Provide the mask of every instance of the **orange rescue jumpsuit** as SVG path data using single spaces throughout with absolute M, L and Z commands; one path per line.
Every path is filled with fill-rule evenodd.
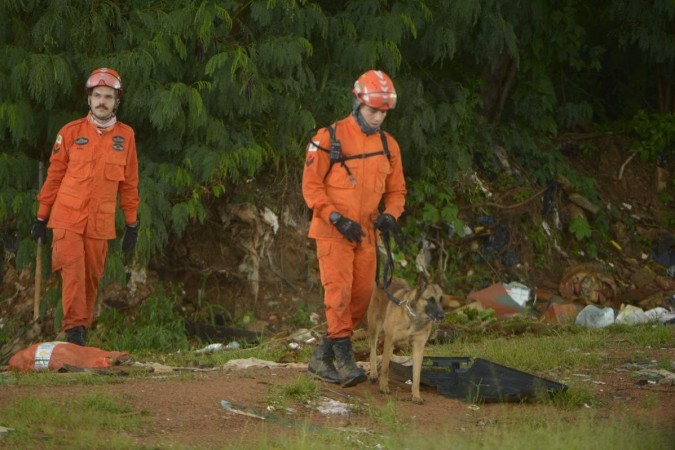
M 320 273 L 323 287 L 329 338 L 334 339 L 352 336 L 354 329 L 365 316 L 374 286 L 376 270 L 376 249 L 377 237 L 372 223 L 379 214 L 378 206 L 384 195 L 384 212 L 398 218 L 404 210 L 406 189 L 399 145 L 393 137 L 386 134 L 390 159 L 383 154 L 344 161 L 356 182 L 351 181 L 347 170 L 338 162 L 331 167 L 329 153 L 318 148 L 330 149 L 330 137 L 326 128 L 318 131 L 308 146 L 302 184 L 304 199 L 313 213 L 308 235 L 316 241 Z M 343 156 L 360 155 L 383 151 L 380 132 L 368 135 L 363 132 L 353 116 L 349 116 L 335 124 L 336 136 L 341 143 Z M 330 221 L 329 216 L 334 211 L 360 224 L 366 234 L 362 242 L 358 244 L 347 241 Z
M 115 225 L 115 212 L 118 192 L 120 197 L 120 205 L 128 225 L 136 222 L 139 202 L 138 185 L 138 166 L 134 130 L 120 121 L 106 129 L 100 129 L 89 119 L 90 115 L 67 124 L 58 133 L 50 159 L 50 164 L 45 182 L 37 198 L 39 203 L 37 216 L 42 219 L 49 218 L 48 227 L 53 229 L 52 258 L 52 270 L 61 273 L 63 314 L 62 327 L 65 330 L 82 325 L 90 329 L 94 319 L 94 308 L 99 282 L 103 274 L 108 251 L 108 240 L 116 238 Z

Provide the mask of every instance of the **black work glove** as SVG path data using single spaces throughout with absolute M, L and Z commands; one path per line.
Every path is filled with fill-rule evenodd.
M 124 254 L 125 262 L 129 263 L 128 262 L 132 259 L 135 248 L 137 242 L 139 222 L 138 221 L 134 224 L 130 225 L 126 225 L 126 230 L 122 242 L 122 249 Z
M 378 216 L 374 222 L 374 227 L 384 233 L 393 232 L 391 233 L 399 234 L 401 231 L 395 219 L 391 214 L 383 213 Z
M 31 232 L 32 237 L 36 240 L 41 239 L 41 243 L 45 244 L 47 237 L 47 221 L 36 218 L 32 227 Z
M 356 222 L 348 218 L 342 216 L 333 223 L 341 234 L 350 242 L 360 243 L 365 235 L 365 233 L 361 226 Z

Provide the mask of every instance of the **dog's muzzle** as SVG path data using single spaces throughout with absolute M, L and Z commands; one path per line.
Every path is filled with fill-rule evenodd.
M 428 316 L 433 322 L 437 323 L 443 320 L 445 316 L 445 313 L 439 304 L 433 296 L 427 300 L 427 304 L 425 308 L 425 311 Z

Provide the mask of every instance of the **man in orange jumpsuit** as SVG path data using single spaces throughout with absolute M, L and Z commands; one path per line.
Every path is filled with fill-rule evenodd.
M 321 279 L 324 290 L 324 300 L 327 322 L 327 338 L 316 348 L 308 367 L 310 373 L 326 381 L 339 384 L 344 387 L 353 386 L 366 380 L 366 373 L 356 365 L 351 342 L 354 329 L 366 315 L 376 276 L 376 231 L 397 231 L 396 221 L 404 209 L 406 189 L 399 146 L 394 138 L 380 129 L 388 111 L 396 106 L 396 91 L 390 78 L 382 71 L 370 70 L 359 77 L 354 86 L 354 106 L 351 114 L 327 128 L 320 129 L 308 145 L 302 184 L 304 200 L 313 211 L 308 237 L 315 239 Z M 384 197 L 384 211 L 380 213 L 378 207 Z
M 39 205 L 36 219 L 32 229 L 32 237 L 46 242 L 46 227 L 53 229 L 52 258 L 52 269 L 61 274 L 63 315 L 62 324 L 68 342 L 85 346 L 87 330 L 91 328 L 94 320 L 94 309 L 99 281 L 103 275 L 108 251 L 108 240 L 115 238 L 115 213 L 118 194 L 126 223 L 126 230 L 122 245 L 126 258 L 132 255 L 136 244 L 138 229 L 137 209 L 139 204 L 138 183 L 138 165 L 134 132 L 132 128 L 118 121 L 116 115 L 123 91 L 121 78 L 115 70 L 100 67 L 92 72 L 86 82 L 90 110 L 87 116 L 66 124 L 58 133 L 50 158 L 50 164 L 45 182 L 37 198 Z

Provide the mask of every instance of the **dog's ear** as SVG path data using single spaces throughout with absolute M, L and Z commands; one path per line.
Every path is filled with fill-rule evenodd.
M 416 284 L 416 293 L 415 300 L 418 300 L 426 289 L 428 282 L 427 278 L 424 272 L 420 272 L 417 277 Z

